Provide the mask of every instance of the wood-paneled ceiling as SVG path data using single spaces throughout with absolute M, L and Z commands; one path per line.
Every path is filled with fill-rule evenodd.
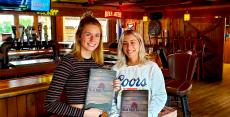
M 207 6 L 226 5 L 230 5 L 230 0 L 53 0 L 51 1 L 58 2 L 62 2 L 69 3 L 80 4 L 83 6 L 111 6 L 121 8 L 128 8 L 135 9 L 135 8 L 147 10 L 153 9 L 172 8 L 183 8 L 197 6 Z

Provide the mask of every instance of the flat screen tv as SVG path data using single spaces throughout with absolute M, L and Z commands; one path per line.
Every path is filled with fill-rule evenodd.
M 49 11 L 50 9 L 51 0 L 0 0 L 0 10 L 8 10 L 23 11 Z

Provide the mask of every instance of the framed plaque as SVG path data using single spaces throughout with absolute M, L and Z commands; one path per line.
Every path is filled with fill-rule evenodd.
M 120 113 L 121 117 L 148 117 L 148 90 L 124 90 L 122 91 L 121 100 L 121 108 Z
M 90 73 L 89 80 L 88 89 L 86 97 L 86 101 L 85 108 L 96 108 L 101 109 L 104 111 L 109 112 L 111 108 L 112 104 L 113 96 L 114 92 L 113 87 L 113 81 L 116 77 L 116 72 L 111 70 L 105 69 L 90 69 Z

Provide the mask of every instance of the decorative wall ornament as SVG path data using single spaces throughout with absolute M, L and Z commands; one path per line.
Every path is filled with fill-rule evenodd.
M 58 14 L 59 10 L 55 9 L 51 9 L 50 11 L 46 12 L 37 12 L 38 15 L 51 16 L 56 16 Z

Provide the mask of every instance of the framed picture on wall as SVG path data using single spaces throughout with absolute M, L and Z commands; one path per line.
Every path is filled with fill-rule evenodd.
M 135 22 L 127 22 L 127 26 L 126 24 L 127 30 L 136 30 L 136 26 Z

